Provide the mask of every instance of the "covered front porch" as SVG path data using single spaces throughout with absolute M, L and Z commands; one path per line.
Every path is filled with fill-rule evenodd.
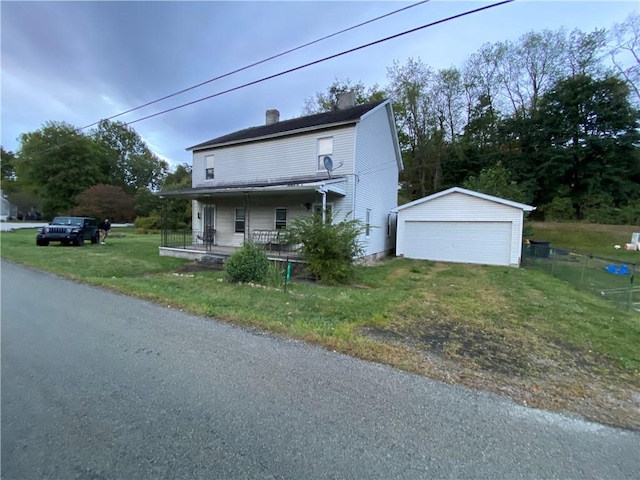
M 179 190 L 161 193 L 168 198 L 183 198 L 192 201 L 192 228 L 180 230 L 167 228 L 171 223 L 164 214 L 160 255 L 197 259 L 207 256 L 225 259 L 248 241 L 263 245 L 268 256 L 274 259 L 299 259 L 298 246 L 287 244 L 285 233 L 288 226 L 294 218 L 320 213 L 346 211 L 346 179 L 338 178 L 322 180 L 292 181 L 268 184 L 222 185 Z
M 189 229 L 183 230 L 166 230 L 162 232 L 162 244 L 159 250 L 160 256 L 167 256 L 177 258 L 182 258 L 194 260 L 211 259 L 223 261 L 242 247 L 240 246 L 230 246 L 214 245 L 213 243 L 203 241 L 198 238 L 200 232 Z M 294 262 L 301 261 L 301 256 L 299 251 L 295 249 L 273 244 L 264 244 L 265 252 L 270 260 L 278 261 L 288 259 Z

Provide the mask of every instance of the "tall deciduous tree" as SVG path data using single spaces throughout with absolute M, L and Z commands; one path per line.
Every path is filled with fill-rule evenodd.
M 629 102 L 629 88 L 625 82 L 615 77 L 609 77 L 599 80 L 586 75 L 578 75 L 560 81 L 541 99 L 539 113 L 535 121 L 536 153 L 538 160 L 537 177 L 542 188 L 538 197 L 540 203 L 550 203 L 562 186 L 569 186 L 569 195 L 580 217 L 582 207 L 589 204 L 594 196 L 607 197 L 616 206 L 623 205 L 640 195 L 640 169 L 637 156 L 637 145 L 640 140 L 638 111 Z
M 112 182 L 122 187 L 129 193 L 135 194 L 138 189 L 146 187 L 151 190 L 155 190 L 160 187 L 168 171 L 168 163 L 160 159 L 153 153 L 135 130 L 122 122 L 103 120 L 92 133 L 92 137 L 109 158 Z
M 394 110 L 399 131 L 398 136 L 403 154 L 405 169 L 403 173 L 404 186 L 412 199 L 426 195 L 440 186 L 442 174 L 440 158 L 434 151 L 438 148 L 444 134 L 440 128 L 436 97 L 434 93 L 435 73 L 419 59 L 409 59 L 404 66 L 396 62 L 388 70 L 389 90 L 394 103 Z
M 338 109 L 338 99 L 341 94 L 353 91 L 355 98 L 355 104 L 358 105 L 385 99 L 385 93 L 375 85 L 368 88 L 361 81 L 354 84 L 350 79 L 342 80 L 335 78 L 332 84 L 328 87 L 326 91 L 316 92 L 314 96 L 305 99 L 302 115 L 308 115 L 332 111 Z
M 83 134 L 69 124 L 62 122 L 48 122 L 38 131 L 20 134 L 20 145 L 17 153 L 20 160 L 18 167 L 18 176 L 41 200 L 42 213 L 47 218 L 70 211 L 74 206 L 76 196 L 94 184 L 109 182 L 109 169 L 108 160 L 104 153 L 91 138 Z
M 620 74 L 624 77 L 632 91 L 635 93 L 636 101 L 640 104 L 640 13 L 636 12 L 629 15 L 627 19 L 621 24 L 616 24 L 612 30 L 612 34 L 614 45 L 611 56 L 614 64 Z
M 135 202 L 134 197 L 124 192 L 121 187 L 113 185 L 99 184 L 90 187 L 76 197 L 76 206 L 72 209 L 71 213 L 75 215 L 86 216 L 93 216 L 99 219 L 109 218 L 111 222 L 130 222 L 135 218 L 134 207 Z

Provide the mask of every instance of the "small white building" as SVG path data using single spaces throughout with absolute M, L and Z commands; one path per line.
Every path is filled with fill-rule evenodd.
M 391 211 L 397 213 L 397 230 L 396 255 L 408 258 L 450 262 L 511 266 L 520 266 L 522 247 L 522 237 L 524 212 L 534 211 L 535 207 L 461 188 L 455 187 L 400 206 Z
M 11 204 L 8 199 L 3 193 L 0 188 L 0 221 L 5 221 L 17 217 L 17 207 Z

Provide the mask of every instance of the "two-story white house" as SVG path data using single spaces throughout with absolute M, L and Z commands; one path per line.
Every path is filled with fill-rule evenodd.
M 391 210 L 397 206 L 398 172 L 403 168 L 391 103 L 387 100 L 353 107 L 353 94 L 346 94 L 340 100 L 340 108 L 334 111 L 281 121 L 277 110 L 267 110 L 265 125 L 245 129 L 224 135 L 188 148 L 193 154 L 192 188 L 161 193 L 166 196 L 193 199 L 192 225 L 195 245 L 201 241 L 214 247 L 240 247 L 245 241 L 258 238 L 261 233 L 275 233 L 286 228 L 294 217 L 330 210 L 335 222 L 345 218 L 361 220 L 366 227 L 361 239 L 367 257 L 377 257 L 392 253 L 395 246 L 395 225 Z

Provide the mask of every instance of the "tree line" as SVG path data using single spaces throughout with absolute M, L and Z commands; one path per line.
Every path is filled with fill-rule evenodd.
M 558 30 L 527 33 L 517 40 L 484 44 L 460 66 L 435 70 L 419 59 L 396 62 L 387 69 L 387 84 L 383 87 L 336 79 L 327 90 L 305 100 L 303 114 L 316 113 L 336 109 L 339 93 L 354 90 L 357 104 L 390 97 L 393 104 L 405 169 L 401 176 L 401 203 L 458 185 L 536 205 L 538 217 L 554 220 L 580 219 L 597 222 L 640 224 L 640 113 L 640 14 L 633 14 L 608 31 L 602 29 L 589 32 Z
M 336 109 L 339 94 L 353 89 L 357 104 L 388 98 L 392 99 L 405 169 L 401 175 L 400 204 L 457 185 L 535 205 L 538 217 L 555 220 L 577 219 L 598 222 L 640 224 L 640 13 L 609 29 L 590 32 L 558 30 L 527 33 L 517 40 L 484 44 L 461 65 L 435 70 L 418 58 L 396 63 L 387 68 L 387 84 L 383 87 L 337 79 L 325 90 L 305 100 L 303 115 Z M 48 122 L 36 131 L 20 134 L 17 152 L 1 150 L 2 190 L 21 211 L 39 210 L 45 219 L 63 213 L 109 216 L 116 221 L 148 216 L 150 228 L 159 224 L 161 203 L 153 191 L 191 186 L 191 167 L 183 164 L 171 173 L 167 162 L 157 157 L 135 131 L 122 122 L 104 120 L 87 133 L 64 122 Z M 190 222 L 190 201 L 173 201 L 168 206 L 181 225 Z
M 1 150 L 2 160 L 2 189 L 12 204 L 17 206 L 22 218 L 34 218 L 35 212 L 45 220 L 59 214 L 87 215 L 102 218 L 108 217 L 114 221 L 131 221 L 138 216 L 160 215 L 160 200 L 153 193 L 162 188 L 176 188 L 191 186 L 191 166 L 181 164 L 171 173 L 168 163 L 155 155 L 136 131 L 122 122 L 103 120 L 93 129 L 85 133 L 66 122 L 47 122 L 39 130 L 21 134 L 19 138 L 19 146 L 16 152 Z

